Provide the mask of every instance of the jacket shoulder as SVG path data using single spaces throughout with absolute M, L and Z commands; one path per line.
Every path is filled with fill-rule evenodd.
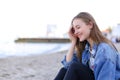
M 106 43 L 100 43 L 98 46 L 97 54 L 95 54 L 99 56 L 97 57 L 103 57 L 104 59 L 108 59 L 112 61 L 113 62 L 117 61 L 116 60 L 117 54 L 117 52 L 113 47 Z

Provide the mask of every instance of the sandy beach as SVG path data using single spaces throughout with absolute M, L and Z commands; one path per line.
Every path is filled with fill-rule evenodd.
M 67 51 L 63 51 L 63 52 L 54 53 L 50 54 L 45 54 L 30 56 L 19 57 L 15 57 L 1 58 L 0 61 L 0 80 L 53 80 L 56 75 L 58 71 L 62 66 L 62 64 L 60 62 L 66 52 Z
M 34 55 L 32 56 L 16 57 L 0 58 L 0 80 L 53 80 L 59 70 L 62 66 L 62 64 L 60 63 L 67 51 L 64 51 L 60 52 L 49 54 Z M 120 52 L 120 44 L 116 44 L 116 45 Z

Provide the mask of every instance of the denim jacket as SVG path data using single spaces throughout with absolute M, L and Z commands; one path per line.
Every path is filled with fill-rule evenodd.
M 94 59 L 94 67 L 93 71 L 95 78 L 95 80 L 120 80 L 120 55 L 116 50 L 106 43 L 101 43 L 98 45 L 94 44 L 94 45 L 92 49 L 93 50 L 92 53 L 94 57 L 95 61 Z M 89 46 L 90 48 L 89 44 L 86 44 L 85 50 L 83 51 L 82 56 L 82 64 L 85 64 L 83 65 L 88 66 L 88 64 L 87 64 L 90 59 L 90 55 Z M 76 55 L 76 53 L 75 51 L 71 61 L 70 62 L 66 62 L 66 55 L 62 61 L 61 61 L 65 68 L 68 68 L 72 62 L 78 62 L 78 63 L 80 62 Z

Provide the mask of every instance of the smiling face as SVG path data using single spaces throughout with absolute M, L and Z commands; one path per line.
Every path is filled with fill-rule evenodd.
M 90 33 L 92 26 L 90 23 L 84 23 L 86 22 L 81 19 L 81 18 L 77 18 L 73 20 L 72 25 L 74 30 L 74 34 L 78 37 L 80 42 L 85 41 L 83 40 L 88 40 L 90 37 Z

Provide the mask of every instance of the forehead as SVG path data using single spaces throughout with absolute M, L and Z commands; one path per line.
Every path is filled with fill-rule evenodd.
M 81 25 L 85 23 L 80 17 L 79 19 L 75 19 L 73 20 L 72 25 L 73 27 L 79 25 Z

